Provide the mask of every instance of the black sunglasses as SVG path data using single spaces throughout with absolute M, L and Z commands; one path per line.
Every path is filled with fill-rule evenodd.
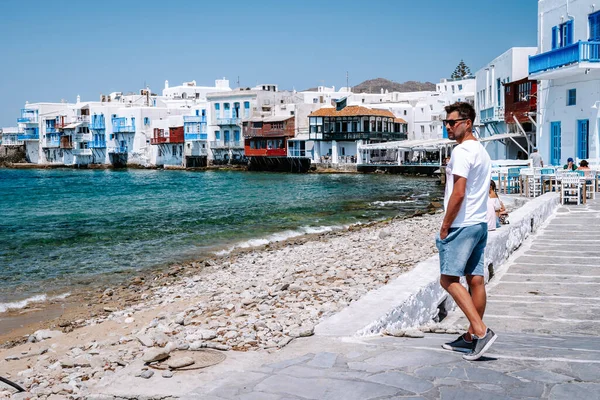
M 449 127 L 454 127 L 457 122 L 460 121 L 468 120 L 470 118 L 459 118 L 461 119 L 450 120 L 446 119 L 442 120 L 444 126 L 447 125 L 451 126 Z

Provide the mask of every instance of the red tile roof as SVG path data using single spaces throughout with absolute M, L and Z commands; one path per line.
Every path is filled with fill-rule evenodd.
M 395 116 L 391 111 L 378 109 L 373 109 L 360 106 L 347 106 L 342 109 L 343 110 L 337 111 L 336 108 L 325 107 L 315 111 L 308 116 L 311 117 L 342 117 L 365 116 L 375 116 L 384 117 L 395 118 Z
M 404 119 L 400 118 L 395 118 L 394 122 L 397 123 L 403 124 L 407 124 L 407 123 Z

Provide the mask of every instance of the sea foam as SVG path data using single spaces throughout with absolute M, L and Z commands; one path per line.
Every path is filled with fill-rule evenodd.
M 226 255 L 239 248 L 247 248 L 261 246 L 271 243 L 283 241 L 292 238 L 302 236 L 308 234 L 317 234 L 346 228 L 350 225 L 344 225 L 342 226 L 323 226 L 315 227 L 305 226 L 295 230 L 288 230 L 275 233 L 262 238 L 258 238 L 252 239 L 238 243 L 231 247 L 214 253 L 214 254 L 219 256 Z
M 38 295 L 27 298 L 23 300 L 12 302 L 0 303 L 0 313 L 15 310 L 22 309 L 31 303 L 37 303 L 44 302 L 52 300 L 59 300 L 64 299 L 70 295 L 70 293 L 65 293 L 63 294 L 49 297 L 45 294 Z

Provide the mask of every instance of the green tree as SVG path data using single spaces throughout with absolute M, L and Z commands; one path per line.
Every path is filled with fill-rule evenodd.
M 471 74 L 470 68 L 466 65 L 462 59 L 454 71 L 451 76 L 452 79 L 460 79 L 466 76 L 470 76 Z

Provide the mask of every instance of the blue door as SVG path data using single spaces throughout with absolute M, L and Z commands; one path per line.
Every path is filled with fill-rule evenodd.
M 577 120 L 578 128 L 578 132 L 577 136 L 578 138 L 577 153 L 577 157 L 581 159 L 587 159 L 589 156 L 589 120 Z
M 225 130 L 224 133 L 224 141 L 226 144 L 230 142 L 230 132 L 227 130 Z
M 551 163 L 556 166 L 560 165 L 561 161 L 561 122 L 551 122 Z
M 235 142 L 239 142 L 240 140 L 240 131 L 236 131 L 238 130 L 234 131 L 234 140 Z

